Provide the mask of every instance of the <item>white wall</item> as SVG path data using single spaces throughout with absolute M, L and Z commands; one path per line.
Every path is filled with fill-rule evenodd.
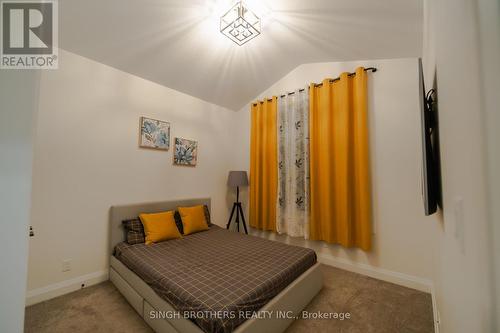
M 482 82 L 481 86 L 484 109 L 484 122 L 487 134 L 488 175 L 490 222 L 492 227 L 491 231 L 491 250 L 494 256 L 493 261 L 493 265 L 495 268 L 493 279 L 496 291 L 495 303 L 496 331 L 500 331 L 500 204 L 500 176 L 498 172 L 500 169 L 500 150 L 497 145 L 500 141 L 500 114 L 499 110 L 500 100 L 500 58 L 500 2 L 492 0 L 478 0 L 479 36 L 480 44 L 481 62 Z
M 24 306 L 26 287 L 28 244 L 28 228 L 30 216 L 30 201 L 32 177 L 33 134 L 38 96 L 38 86 L 39 80 L 38 73 L 34 71 L 0 70 L 0 208 L 0 225 L 2 232 L 0 232 L 0 266 L 2 270 L 0 288 L 0 332 L 22 332 L 24 325 Z
M 259 233 L 265 236 L 315 248 L 322 259 L 326 262 L 416 288 L 429 291 L 432 287 L 434 244 L 433 238 L 438 226 L 437 216 L 425 217 L 421 194 L 421 158 L 420 109 L 417 59 L 396 59 L 335 63 L 324 63 L 308 64 L 300 66 L 262 93 L 259 97 L 278 95 L 306 86 L 309 82 L 319 82 L 328 77 L 337 77 L 342 71 L 354 71 L 357 66 L 377 67 L 378 71 L 368 75 L 369 126 L 370 136 L 373 191 L 374 225 L 373 250 L 367 253 L 357 249 L 346 249 L 337 245 L 328 245 L 322 242 L 289 239 L 268 233 Z M 249 105 L 238 112 L 242 125 L 242 141 L 246 143 L 241 156 L 242 168 L 248 169 L 250 125 Z
M 428 0 L 426 4 L 425 48 L 424 59 L 427 77 L 431 78 L 436 68 L 440 128 L 444 211 L 442 227 L 437 234 L 436 269 L 436 298 L 441 321 L 440 328 L 442 332 L 494 332 L 492 306 L 492 282 L 490 236 L 490 226 L 488 212 L 487 177 L 486 173 L 485 122 L 483 111 L 484 105 L 481 72 L 480 42 L 478 28 L 478 10 L 476 1 Z M 498 95 L 498 87 L 489 87 Z M 456 204 L 462 199 L 462 210 Z M 498 18 L 498 13 L 492 15 Z M 492 25 L 488 29 L 496 27 Z
M 111 205 L 198 197 L 212 197 L 213 221 L 224 226 L 233 197 L 226 192 L 227 173 L 234 166 L 237 148 L 233 139 L 236 113 L 68 52 L 60 51 L 60 70 L 43 72 L 41 83 L 39 119 L 36 137 L 33 188 L 33 225 L 37 236 L 30 241 L 28 291 L 29 303 L 78 288 L 80 282 L 93 283 L 106 278 L 108 257 L 108 213 Z M 146 116 L 171 122 L 171 138 L 178 136 L 197 140 L 199 144 L 198 165 L 193 167 L 172 166 L 172 148 L 167 152 L 138 148 L 139 116 Z M 72 271 L 61 273 L 62 260 L 72 259 Z

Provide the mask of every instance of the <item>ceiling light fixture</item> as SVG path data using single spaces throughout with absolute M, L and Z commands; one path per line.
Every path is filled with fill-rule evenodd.
M 246 5 L 243 1 L 237 1 L 235 5 L 225 14 L 221 17 L 220 24 L 220 32 L 240 46 L 261 34 L 261 21 Z

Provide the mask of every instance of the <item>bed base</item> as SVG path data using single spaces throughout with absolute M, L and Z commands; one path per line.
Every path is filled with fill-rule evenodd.
M 173 313 L 173 306 L 161 298 L 139 277 L 112 255 L 110 261 L 110 280 L 138 313 L 153 330 L 158 333 L 204 333 L 201 329 L 188 319 L 180 318 L 159 318 L 158 314 Z M 323 277 L 318 262 L 296 279 L 262 308 L 261 311 L 271 311 L 275 314 L 280 311 L 291 313 L 295 316 L 299 314 L 321 289 L 323 285 Z M 235 329 L 234 333 L 268 332 L 272 333 L 283 332 L 295 320 L 291 318 L 278 318 L 274 315 L 270 318 L 252 318 L 247 320 Z

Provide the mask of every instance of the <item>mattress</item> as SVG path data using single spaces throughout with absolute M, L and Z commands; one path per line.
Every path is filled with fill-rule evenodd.
M 256 314 L 257 311 L 298 277 L 316 263 L 316 253 L 312 250 L 228 231 L 213 224 L 209 230 L 152 245 L 119 243 L 115 249 L 115 257 L 140 277 L 162 298 L 168 302 L 185 317 L 191 320 L 206 332 L 231 332 L 239 325 Z

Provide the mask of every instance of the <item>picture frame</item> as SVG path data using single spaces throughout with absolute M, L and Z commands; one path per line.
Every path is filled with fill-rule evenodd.
M 140 119 L 139 146 L 142 148 L 161 150 L 168 151 L 170 147 L 170 123 L 168 122 L 146 117 L 141 117 Z
M 183 166 L 195 167 L 197 165 L 198 143 L 197 141 L 183 138 L 175 137 L 174 142 L 173 163 L 174 165 Z

